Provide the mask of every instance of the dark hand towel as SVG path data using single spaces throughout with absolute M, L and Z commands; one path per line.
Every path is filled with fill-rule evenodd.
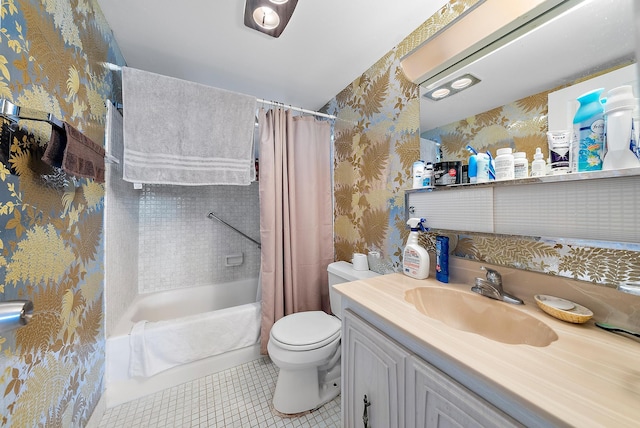
M 64 130 L 52 125 L 52 130 L 49 143 L 47 145 L 42 160 L 49 165 L 54 167 L 61 168 L 64 152 L 67 142 L 66 134 Z
M 103 147 L 97 144 L 83 134 L 73 126 L 65 122 L 63 130 L 53 127 L 50 141 L 43 157 L 43 161 L 52 166 L 61 167 L 66 172 L 71 175 L 93 179 L 98 182 L 104 182 L 105 167 L 104 162 L 105 151 Z

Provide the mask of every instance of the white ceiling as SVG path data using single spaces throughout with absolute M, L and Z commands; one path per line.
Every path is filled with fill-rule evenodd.
M 244 0 L 187 0 L 181 1 L 155 0 L 98 0 L 128 66 L 144 70 L 314 110 L 318 110 L 444 5 L 448 0 L 300 0 L 287 27 L 279 38 L 273 38 L 244 26 Z

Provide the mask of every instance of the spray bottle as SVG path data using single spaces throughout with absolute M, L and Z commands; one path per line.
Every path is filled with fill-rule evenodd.
M 403 254 L 403 270 L 404 274 L 417 279 L 424 279 L 429 276 L 430 260 L 428 253 L 425 248 L 419 245 L 418 239 L 420 231 L 427 231 L 424 226 L 425 218 L 410 218 L 407 222 L 411 229 Z

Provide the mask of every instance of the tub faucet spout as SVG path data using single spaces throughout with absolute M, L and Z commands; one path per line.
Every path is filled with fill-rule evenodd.
M 471 290 L 472 291 L 487 297 L 513 304 L 525 304 L 522 300 L 504 291 L 502 284 L 502 277 L 498 271 L 482 266 L 481 269 L 486 271 L 486 279 L 480 278 L 475 278 L 475 283 Z

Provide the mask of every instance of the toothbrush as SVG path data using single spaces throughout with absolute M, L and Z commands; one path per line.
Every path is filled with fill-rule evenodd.
M 478 153 L 472 146 L 468 145 L 466 146 L 466 150 L 473 154 L 473 155 L 477 155 Z
M 607 330 L 613 332 L 618 332 L 631 335 L 640 338 L 640 333 L 633 332 L 619 327 L 614 326 L 610 324 L 603 322 L 596 322 L 595 325 L 605 330 Z

